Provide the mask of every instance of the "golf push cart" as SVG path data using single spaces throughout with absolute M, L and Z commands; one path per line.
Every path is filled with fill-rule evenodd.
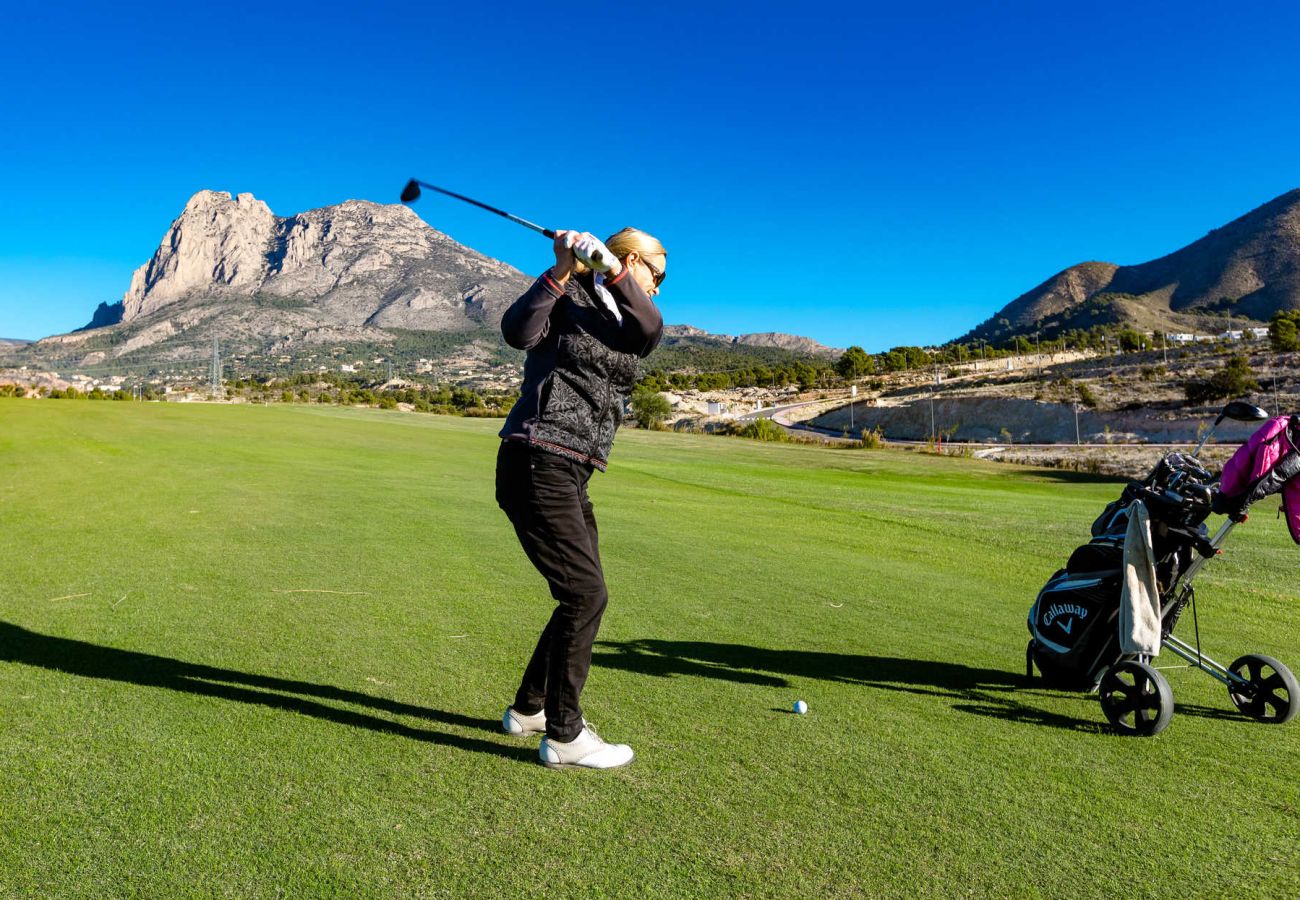
M 1174 702 L 1169 683 L 1150 661 L 1160 646 L 1226 685 L 1232 704 L 1244 715 L 1263 722 L 1284 724 L 1297 714 L 1300 693 L 1295 676 L 1277 659 L 1250 653 L 1225 666 L 1201 653 L 1198 625 L 1194 646 L 1173 635 L 1180 616 L 1190 606 L 1196 619 L 1193 579 L 1208 560 L 1218 554 L 1232 530 L 1247 519 L 1249 505 L 1271 494 L 1283 493 L 1283 507 L 1294 537 L 1300 543 L 1300 416 L 1273 418 L 1241 448 L 1218 477 L 1206 469 L 1197 459 L 1213 428 L 1192 454 L 1168 453 L 1143 480 L 1130 482 L 1119 499 L 1109 504 L 1092 526 L 1093 540 L 1075 549 L 1066 566 L 1049 579 L 1029 611 L 1025 674 L 1033 679 L 1035 666 L 1048 686 L 1097 692 L 1103 712 L 1114 729 L 1129 735 L 1154 735 L 1165 728 L 1173 715 Z M 1120 637 L 1136 613 L 1120 609 L 1142 590 L 1134 585 L 1143 559 L 1155 578 L 1147 597 L 1148 652 L 1132 652 L 1133 640 Z M 1267 412 L 1239 400 L 1228 404 L 1215 422 L 1215 429 L 1225 418 L 1247 422 L 1268 420 Z M 1205 523 L 1213 512 L 1227 517 L 1212 537 Z M 1159 609 L 1159 643 L 1155 639 L 1155 610 Z M 1130 528 L 1134 516 L 1149 520 L 1149 533 L 1142 521 Z

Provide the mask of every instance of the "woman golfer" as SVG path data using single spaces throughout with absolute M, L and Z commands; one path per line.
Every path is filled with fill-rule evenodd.
M 557 606 L 536 645 L 513 703 L 503 714 L 503 730 L 514 735 L 544 734 L 538 756 L 549 767 L 576 766 L 601 769 L 625 765 L 634 758 L 630 746 L 605 743 L 584 720 L 579 700 L 590 666 L 593 645 L 608 598 L 599 555 L 597 527 L 586 486 L 594 469 L 603 470 L 636 377 L 638 360 L 653 351 L 662 336 L 663 319 L 652 300 L 665 276 L 666 252 L 657 239 L 628 227 L 602 243 L 588 233 L 557 231 L 554 246 L 556 262 L 505 313 L 501 328 L 508 345 L 527 351 L 521 395 L 506 420 L 497 462 L 496 495 L 531 562 L 546 579 Z

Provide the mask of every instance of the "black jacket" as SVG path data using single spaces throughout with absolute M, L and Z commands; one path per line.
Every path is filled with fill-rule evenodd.
M 510 346 L 527 351 L 521 396 L 512 409 L 500 434 L 593 466 L 603 471 L 628 398 L 637 377 L 638 362 L 656 347 L 662 335 L 663 321 L 658 309 L 625 267 L 618 277 L 604 282 L 622 314 L 622 322 L 596 298 L 591 275 L 571 277 L 563 289 L 545 273 L 511 306 L 502 319 L 502 334 Z

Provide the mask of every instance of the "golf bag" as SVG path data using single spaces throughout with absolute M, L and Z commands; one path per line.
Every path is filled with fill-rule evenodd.
M 1221 477 L 1220 490 L 1216 496 L 1215 511 L 1227 514 L 1242 513 L 1252 504 L 1275 493 L 1282 496 L 1282 512 L 1293 540 L 1300 545 L 1300 477 L 1300 428 L 1300 416 L 1274 418 L 1256 432 L 1244 446 L 1238 450 L 1225 466 Z
M 1209 514 L 1208 501 L 1203 509 L 1191 509 L 1166 499 L 1166 491 L 1201 489 L 1206 501 L 1213 476 L 1188 455 L 1174 453 L 1165 457 L 1142 482 L 1131 482 L 1092 524 L 1092 541 L 1077 548 L 1063 567 L 1048 580 L 1030 611 L 1028 623 L 1032 639 L 1029 646 L 1029 660 L 1049 685 L 1066 689 L 1091 690 L 1100 682 L 1103 672 L 1121 657 L 1118 625 L 1124 577 L 1125 547 L 1133 501 L 1144 502 L 1150 515 L 1153 555 L 1160 596 L 1164 598 L 1188 570 L 1196 554 L 1215 555 L 1204 520 Z M 1185 602 L 1175 604 L 1162 623 L 1162 639 L 1172 630 Z M 1190 600 L 1191 584 L 1185 587 Z
M 1204 656 L 1198 643 L 1190 646 L 1173 635 L 1180 616 L 1189 605 L 1195 611 L 1194 577 L 1207 560 L 1217 555 L 1235 525 L 1245 521 L 1251 504 L 1280 493 L 1291 534 L 1300 542 L 1300 416 L 1273 418 L 1236 452 L 1219 478 L 1205 469 L 1194 454 L 1169 453 L 1140 481 L 1132 481 L 1092 524 L 1092 540 L 1074 550 L 1065 566 L 1048 580 L 1030 609 L 1027 624 L 1031 637 L 1026 650 L 1026 672 L 1032 679 L 1035 667 L 1048 687 L 1098 692 L 1106 718 L 1120 732 L 1149 735 L 1164 729 L 1173 713 L 1172 693 L 1163 675 L 1148 663 L 1163 647 L 1225 684 L 1235 707 L 1255 719 L 1278 723 L 1290 720 L 1300 706 L 1300 689 L 1289 669 L 1270 657 L 1250 653 L 1225 667 Z M 1122 600 L 1133 598 L 1135 582 L 1146 584 L 1135 572 L 1150 571 L 1151 607 L 1158 615 L 1159 642 L 1145 652 L 1125 652 L 1121 636 Z M 1225 408 L 1216 425 L 1226 417 L 1248 421 L 1268 418 L 1263 411 L 1237 401 Z M 1215 512 L 1228 518 L 1211 538 L 1205 521 Z M 1150 527 L 1130 528 L 1130 518 L 1145 515 Z M 1134 606 L 1123 611 L 1132 622 Z

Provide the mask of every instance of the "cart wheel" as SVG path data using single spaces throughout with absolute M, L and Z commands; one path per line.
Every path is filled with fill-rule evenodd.
M 1035 641 L 1031 638 L 1027 644 L 1025 656 L 1026 658 L 1026 679 L 1032 682 L 1034 675 L 1034 669 L 1033 652 L 1035 645 Z
M 1267 655 L 1249 654 L 1236 659 L 1228 668 L 1230 672 L 1244 679 L 1247 683 L 1243 685 L 1234 685 L 1229 688 L 1230 699 L 1239 711 L 1256 720 L 1272 724 L 1282 724 L 1291 720 L 1297 714 L 1300 691 L 1295 677 L 1285 665 Z
M 1099 697 L 1103 712 L 1113 728 L 1125 735 L 1149 736 L 1159 733 L 1167 726 L 1173 714 L 1174 706 L 1172 691 L 1163 675 L 1150 665 L 1132 660 L 1121 662 L 1107 670 L 1099 685 Z

